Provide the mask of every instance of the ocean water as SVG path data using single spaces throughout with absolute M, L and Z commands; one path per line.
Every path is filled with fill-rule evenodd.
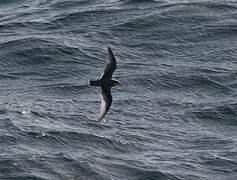
M 0 180 L 237 180 L 237 1 L 232 0 L 88 0 L 0 0 L 0 176 Z M 121 82 L 121 86 L 117 86 L 112 88 L 113 102 L 111 108 L 103 123 L 98 123 L 97 119 L 100 106 L 100 88 L 88 87 L 88 81 L 99 77 L 105 66 L 108 45 L 114 50 L 118 67 L 113 76 Z

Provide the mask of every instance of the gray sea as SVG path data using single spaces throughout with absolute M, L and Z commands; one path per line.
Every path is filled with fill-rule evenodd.
M 237 180 L 237 0 L 0 0 L 0 180 Z M 100 88 L 88 86 L 88 80 L 99 78 L 105 67 L 108 45 L 112 48 L 117 59 L 117 69 L 112 76 L 122 84 L 112 88 L 113 102 L 104 122 L 98 123 L 97 119 L 100 106 Z

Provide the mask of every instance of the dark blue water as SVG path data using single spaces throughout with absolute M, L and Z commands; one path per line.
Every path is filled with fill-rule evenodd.
M 0 176 L 0 180 L 184 180 L 237 180 L 237 2 L 233 0 L 189 0 L 80 0 L 0 0 Z M 112 89 L 113 103 L 104 123 L 98 123 L 97 119 L 100 106 L 100 89 L 88 86 L 88 80 L 98 78 L 103 70 L 106 62 L 107 46 L 111 46 L 117 58 L 118 67 L 113 76 L 123 84 Z

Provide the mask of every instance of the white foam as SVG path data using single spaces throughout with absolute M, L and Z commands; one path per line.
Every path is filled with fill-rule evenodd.
M 28 110 L 22 110 L 22 112 L 20 113 L 25 114 L 29 114 L 31 112 Z

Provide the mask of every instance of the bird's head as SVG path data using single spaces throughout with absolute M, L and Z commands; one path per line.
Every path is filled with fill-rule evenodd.
M 117 80 L 112 80 L 112 88 L 114 86 L 121 85 L 119 81 Z

